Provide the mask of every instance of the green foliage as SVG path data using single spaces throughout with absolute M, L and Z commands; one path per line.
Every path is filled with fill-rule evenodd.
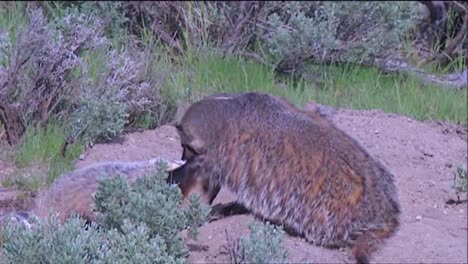
M 0 259 L 2 263 L 67 263 L 88 263 L 97 256 L 102 241 L 95 225 L 90 226 L 87 230 L 84 227 L 86 221 L 76 218 L 72 218 L 63 225 L 60 225 L 56 217 L 53 216 L 46 219 L 38 219 L 33 223 L 34 227 L 30 229 L 23 225 L 10 223 L 2 227 L 1 231 L 2 247 L 2 255 Z
M 18 168 L 16 172 L 6 181 L 18 184 L 22 189 L 34 191 L 52 182 L 58 176 L 64 172 L 73 168 L 72 162 L 77 158 L 82 151 L 82 144 L 79 140 L 73 144 L 69 145 L 64 157 L 61 152 L 66 140 L 66 130 L 62 124 L 57 120 L 52 120 L 45 128 L 37 127 L 28 127 L 21 143 L 16 148 L 15 162 Z
M 81 137 L 86 141 L 90 142 L 96 140 L 101 140 L 106 141 L 123 132 L 124 127 L 127 122 L 128 115 L 126 111 L 126 106 L 118 103 L 112 104 L 112 97 L 107 97 L 109 100 L 102 100 L 102 101 L 94 99 L 82 100 L 78 109 L 72 115 L 72 123 L 73 130 L 82 132 Z
M 167 176 L 163 171 L 164 166 L 158 165 L 159 171 L 152 177 L 144 177 L 137 180 L 131 190 L 125 179 L 121 177 L 116 177 L 112 179 L 100 179 L 100 185 L 95 195 L 96 208 L 98 212 L 97 218 L 97 222 L 106 229 L 114 228 L 121 231 L 124 219 L 130 219 L 133 221 L 145 223 L 152 237 L 156 235 L 165 240 L 169 254 L 182 258 L 187 253 L 183 247 L 182 242 L 177 236 L 178 232 L 183 229 L 188 228 L 195 238 L 198 226 L 203 223 L 209 213 L 208 209 L 199 204 L 198 197 L 190 197 L 190 207 L 184 210 L 180 210 L 182 196 L 178 188 L 169 187 L 165 181 Z
M 97 215 L 97 222 L 85 227 L 85 221 L 77 217 L 70 218 L 62 226 L 55 216 L 42 219 L 32 218 L 32 226 L 29 230 L 25 225 L 15 224 L 9 222 L 0 229 L 0 238 L 3 254 L 0 258 L 1 263 L 185 263 L 188 252 L 179 236 L 179 231 L 189 228 L 195 239 L 198 226 L 204 222 L 209 212 L 208 207 L 200 205 L 198 197 L 191 197 L 189 206 L 185 209 L 181 208 L 181 193 L 178 187 L 167 184 L 165 180 L 167 176 L 163 164 L 155 174 L 147 177 L 139 178 L 134 184 L 129 184 L 125 177 L 101 178 L 95 196 Z
M 283 248 L 282 243 L 284 235 L 283 229 L 268 222 L 259 224 L 252 221 L 249 225 L 250 235 L 242 238 L 236 243 L 229 245 L 230 261 L 232 263 L 238 264 L 243 263 L 287 263 L 288 259 L 288 254 L 287 250 Z
M 198 226 L 202 225 L 206 220 L 210 212 L 210 207 L 207 206 L 201 203 L 198 196 L 192 194 L 188 196 L 189 200 L 189 205 L 190 205 L 188 209 L 185 213 L 185 217 L 186 217 L 189 224 L 188 229 L 190 238 L 196 239 L 199 233 L 198 230 Z
M 310 70 L 319 72 L 323 79 L 322 87 L 314 87 L 309 83 L 298 84 L 305 94 L 302 98 L 306 100 L 312 99 L 324 104 L 355 109 L 380 109 L 387 112 L 398 113 L 413 117 L 419 120 L 441 120 L 462 123 L 467 123 L 468 114 L 466 110 L 467 100 L 466 91 L 443 89 L 434 85 L 424 85 L 419 80 L 399 75 L 383 75 L 378 70 L 352 65 L 331 65 L 326 67 L 313 65 Z
M 175 111 L 174 98 L 165 98 L 166 94 L 162 89 L 166 73 L 156 71 L 162 68 L 168 70 L 158 56 L 154 55 L 154 46 L 148 46 L 143 49 L 139 48 L 140 43 L 133 37 L 128 36 L 110 40 L 108 36 L 115 36 L 105 30 L 110 26 L 106 16 L 97 16 L 103 12 L 115 12 L 114 8 L 105 8 L 99 12 L 94 12 L 85 2 L 80 9 L 75 6 L 66 7 L 62 12 L 51 12 L 56 15 L 47 19 L 40 9 L 27 10 L 14 9 L 10 12 L 25 12 L 26 22 L 15 26 L 15 30 L 7 31 L 0 28 L 0 62 L 0 82 L 2 86 L 2 96 L 6 96 L 6 102 L 12 105 L 20 105 L 18 113 L 22 127 L 34 126 L 39 123 L 44 124 L 53 116 L 59 116 L 68 126 L 70 136 L 82 138 L 87 142 L 107 140 L 121 133 L 126 125 L 149 115 L 156 118 L 152 125 L 159 125 L 170 120 Z M 12 84 L 22 88 L 14 90 Z M 33 97 L 39 92 L 42 97 Z M 17 16 L 12 16 L 12 23 Z
M 106 234 L 106 238 L 102 246 L 99 251 L 97 260 L 92 263 L 139 263 L 143 264 L 158 263 L 185 263 L 185 259 L 180 256 L 174 256 L 168 249 L 164 239 L 157 235 L 153 235 L 150 229 L 143 223 L 136 224 L 126 218 L 121 226 L 121 230 L 113 229 L 109 230 Z
M 38 219 L 33 228 L 27 229 L 24 225 L 14 224 L 8 224 L 1 229 L 2 249 L 3 254 L 0 259 L 4 263 L 77 263 L 93 263 L 97 264 L 112 263 L 186 263 L 183 257 L 171 255 L 167 248 L 164 239 L 156 235 L 151 235 L 151 232 L 144 223 L 138 223 L 125 219 L 121 230 L 114 229 L 106 230 L 98 229 L 97 225 L 93 224 L 85 228 L 85 221 L 76 217 L 71 218 L 63 225 L 59 224 L 55 216 L 44 219 Z
M 268 18 L 268 22 L 273 26 L 266 44 L 267 50 L 276 57 L 299 56 L 305 55 L 321 60 L 359 62 L 364 56 L 383 57 L 398 47 L 405 33 L 414 22 L 417 14 L 417 3 L 411 2 L 361 2 L 343 1 L 334 2 L 330 1 L 318 2 L 288 2 L 277 12 L 272 13 Z
M 66 139 L 65 137 L 66 131 L 62 125 L 60 125 L 58 121 L 52 121 L 45 128 L 35 127 L 29 127 L 26 132 L 23 140 L 18 147 L 18 151 L 16 157 L 16 164 L 21 167 L 26 166 L 35 161 L 46 163 L 54 159 L 58 159 L 62 147 Z M 81 151 L 80 143 L 71 146 L 65 156 L 65 160 L 71 160 L 77 156 Z

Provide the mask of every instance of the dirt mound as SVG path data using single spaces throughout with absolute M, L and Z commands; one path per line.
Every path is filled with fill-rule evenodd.
M 127 134 L 121 138 L 114 140 L 114 143 L 106 144 L 99 144 L 95 145 L 91 148 L 83 155 L 84 157 L 75 164 L 78 169 L 96 162 L 107 161 L 131 161 L 148 160 L 157 156 L 161 156 L 169 160 L 180 159 L 182 151 L 177 133 L 174 127 L 170 126 L 162 126 L 154 130 L 148 130 Z
M 337 110 L 332 117 L 337 126 L 359 141 L 372 154 L 388 166 L 396 176 L 396 182 L 402 207 L 401 228 L 374 257 L 374 262 L 397 263 L 433 262 L 438 263 L 467 263 L 467 204 L 451 205 L 446 204 L 447 199 L 456 199 L 455 193 L 452 187 L 455 169 L 459 165 L 467 166 L 467 154 L 466 127 L 432 122 L 419 122 L 410 118 L 377 110 L 368 111 L 352 110 Z M 88 150 L 83 159 L 77 162 L 77 168 L 96 162 L 122 160 L 129 161 L 149 159 L 159 155 L 168 159 L 180 159 L 181 149 L 177 133 L 173 127 L 163 126 L 157 129 L 127 134 L 118 142 L 107 144 L 99 144 Z M 251 218 L 248 214 L 223 219 L 201 227 L 198 241 L 188 241 L 189 244 L 195 244 L 189 258 L 189 263 L 228 262 L 226 230 L 231 240 L 248 233 L 248 224 Z M 291 262 L 345 263 L 352 262 L 349 250 L 332 250 L 310 245 L 301 238 L 286 236 L 285 245 L 289 251 Z M 214 203 L 231 201 L 233 197 L 228 191 L 222 190 Z

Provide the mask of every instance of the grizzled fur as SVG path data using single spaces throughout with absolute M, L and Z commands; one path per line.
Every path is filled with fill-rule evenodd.
M 113 177 L 120 175 L 126 176 L 129 183 L 135 182 L 137 178 L 145 176 L 156 171 L 155 162 L 162 159 L 157 158 L 149 161 L 131 162 L 104 162 L 95 164 L 69 172 L 59 177 L 48 189 L 41 191 L 35 201 L 33 213 L 40 217 L 44 217 L 53 212 L 59 212 L 59 221 L 63 222 L 67 219 L 74 213 L 78 214 L 89 222 L 94 221 L 95 217 L 93 210 L 94 204 L 93 195 L 98 187 L 98 178 L 102 176 Z
M 383 164 L 376 160 L 355 140 L 337 128 L 319 113 L 300 110 L 283 99 L 260 93 L 245 93 L 241 94 L 219 94 L 202 99 L 189 107 L 176 127 L 184 150 L 183 159 L 187 161 L 179 175 L 178 181 L 183 189 L 191 184 L 183 184 L 198 177 L 205 181 L 207 200 L 212 201 L 221 187 L 226 187 L 236 195 L 237 201 L 254 214 L 281 224 L 303 236 L 311 243 L 329 247 L 353 246 L 353 254 L 359 263 L 368 263 L 371 255 L 385 239 L 393 235 L 398 228 L 400 208 L 393 176 Z

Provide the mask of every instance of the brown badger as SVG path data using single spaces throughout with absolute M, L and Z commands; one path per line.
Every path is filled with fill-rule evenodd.
M 98 163 L 66 173 L 58 178 L 54 182 L 48 189 L 41 191 L 35 200 L 32 212 L 39 217 L 44 217 L 51 213 L 59 212 L 58 218 L 62 223 L 74 213 L 78 214 L 89 222 L 95 221 L 95 216 L 93 210 L 94 203 L 93 198 L 93 193 L 97 190 L 98 184 L 97 177 L 104 176 L 113 177 L 119 175 L 125 175 L 130 183 L 135 182 L 137 178 L 142 177 L 156 171 L 155 163 L 158 161 L 165 161 L 171 168 L 177 165 L 158 158 L 156 158 L 148 161 L 128 162 L 104 162 Z
M 266 94 L 250 92 L 239 94 L 223 94 L 207 97 L 191 105 L 176 126 L 184 149 L 183 159 L 188 161 L 174 174 L 184 194 L 189 192 L 193 182 L 200 178 L 205 185 L 206 199 L 211 203 L 221 187 L 226 187 L 236 195 L 237 202 L 253 213 L 265 219 L 281 224 L 315 244 L 330 247 L 354 246 L 352 251 L 358 263 L 368 263 L 371 255 L 377 249 L 379 244 L 394 234 L 398 228 L 400 209 L 393 176 L 383 164 L 373 158 L 360 144 L 317 113 L 306 113 L 284 100 Z

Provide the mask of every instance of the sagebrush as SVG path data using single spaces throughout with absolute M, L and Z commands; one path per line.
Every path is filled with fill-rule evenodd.
M 274 225 L 268 222 L 262 223 L 257 223 L 252 220 L 249 224 L 250 235 L 242 237 L 234 241 L 228 241 L 228 250 L 230 259 L 230 263 L 236 264 L 247 263 L 288 263 L 288 251 L 283 246 L 284 230 L 279 226 Z
M 208 208 L 200 204 L 197 196 L 191 196 L 188 208 L 182 209 L 180 205 L 182 196 L 179 187 L 168 185 L 165 180 L 168 175 L 163 171 L 165 166 L 161 166 L 160 170 L 154 175 L 137 179 L 136 183 L 129 185 L 126 179 L 122 176 L 111 178 L 101 178 L 99 187 L 95 195 L 96 208 L 98 216 L 96 222 L 86 225 L 84 220 L 76 216 L 68 220 L 62 226 L 54 215 L 44 219 L 32 218 L 32 228 L 30 229 L 23 225 L 8 223 L 1 228 L 2 254 L 1 259 L 2 263 L 185 263 L 188 253 L 179 234 L 183 229 L 189 229 L 192 238 L 196 239 L 197 227 L 203 223 L 209 212 Z
M 158 61 L 154 56 L 147 56 L 147 51 L 136 48 L 137 42 L 130 37 L 118 46 L 105 35 L 105 18 L 98 17 L 92 12 L 82 13 L 72 8 L 66 9 L 63 15 L 51 18 L 45 17 L 40 7 L 27 13 L 27 23 L 18 25 L 15 31 L 0 31 L 1 44 L 0 51 L 0 92 L 1 98 L 0 102 L 1 122 L 5 129 L 8 141 L 12 144 L 16 144 L 24 133 L 26 127 L 38 125 L 45 126 L 51 117 L 57 117 L 70 126 L 70 137 L 81 137 L 86 141 L 107 140 L 120 133 L 128 123 L 145 115 L 161 111 L 168 115 L 154 121 L 154 126 L 170 120 L 170 115 L 175 113 L 170 100 L 165 101 L 164 94 L 161 90 L 161 81 L 164 77 L 163 73 L 158 74 L 151 70 Z

